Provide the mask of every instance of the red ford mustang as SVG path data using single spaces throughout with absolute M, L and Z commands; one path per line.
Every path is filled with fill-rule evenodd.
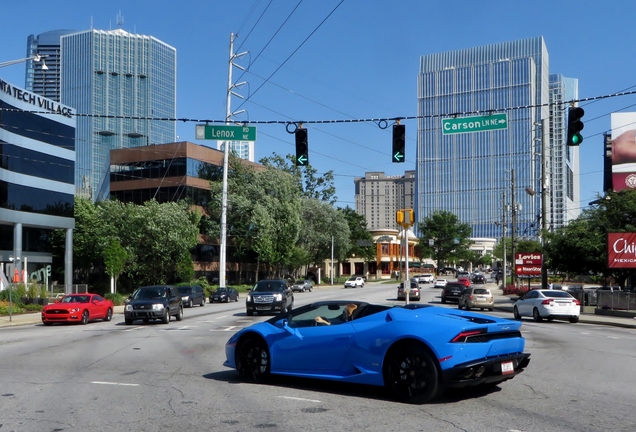
M 111 321 L 114 306 L 112 301 L 104 298 L 100 295 L 87 293 L 81 294 L 70 294 L 63 297 L 55 303 L 47 305 L 43 307 L 41 317 L 44 325 L 50 325 L 56 322 L 78 322 L 82 324 L 86 324 L 90 321 L 100 319 L 107 321 Z

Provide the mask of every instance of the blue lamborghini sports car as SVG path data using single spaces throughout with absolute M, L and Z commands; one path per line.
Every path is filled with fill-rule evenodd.
M 271 374 L 330 380 L 380 386 L 384 386 L 395 394 L 399 400 L 410 403 L 422 403 L 432 400 L 446 389 L 485 385 L 496 385 L 517 375 L 529 364 L 530 354 L 524 352 L 525 341 L 519 330 L 521 322 L 467 311 L 424 305 L 387 306 L 355 301 L 321 301 L 295 309 L 243 329 L 231 337 L 227 343 L 225 366 L 236 369 L 244 380 L 265 383 Z

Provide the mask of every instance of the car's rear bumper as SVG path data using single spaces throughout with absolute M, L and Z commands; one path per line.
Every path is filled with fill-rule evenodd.
M 507 380 L 513 378 L 520 373 L 528 366 L 530 359 L 530 353 L 519 353 L 494 358 L 484 359 L 459 364 L 452 368 L 443 371 L 443 377 L 445 384 L 448 388 L 461 388 L 487 384 L 499 383 Z M 512 370 L 507 373 L 502 373 L 502 364 L 511 364 Z

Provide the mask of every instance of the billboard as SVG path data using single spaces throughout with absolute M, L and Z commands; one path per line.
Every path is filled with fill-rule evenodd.
M 612 176 L 613 190 L 617 192 L 624 189 L 631 188 L 636 188 L 636 113 L 621 113 L 611 113 L 612 147 Z
M 636 268 L 636 233 L 608 233 L 608 268 Z
M 540 277 L 541 275 L 543 258 L 542 253 L 515 253 L 515 273 L 517 277 Z

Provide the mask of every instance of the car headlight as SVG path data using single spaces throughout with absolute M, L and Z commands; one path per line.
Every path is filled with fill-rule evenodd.
M 247 295 L 247 300 L 245 301 L 250 302 L 252 301 L 252 298 L 250 294 Z
M 275 301 L 282 301 L 283 297 L 282 294 L 275 294 L 274 297 Z
M 153 304 L 152 307 L 153 310 L 162 310 L 166 307 L 162 304 Z
M 80 308 L 72 308 L 68 310 L 70 311 L 68 312 L 72 313 L 79 312 L 80 310 Z
M 133 312 L 133 308 L 132 305 L 128 304 L 125 307 L 125 311 L 131 312 L 132 310 Z
M 189 298 L 189 296 L 182 296 L 182 301 L 187 301 Z

